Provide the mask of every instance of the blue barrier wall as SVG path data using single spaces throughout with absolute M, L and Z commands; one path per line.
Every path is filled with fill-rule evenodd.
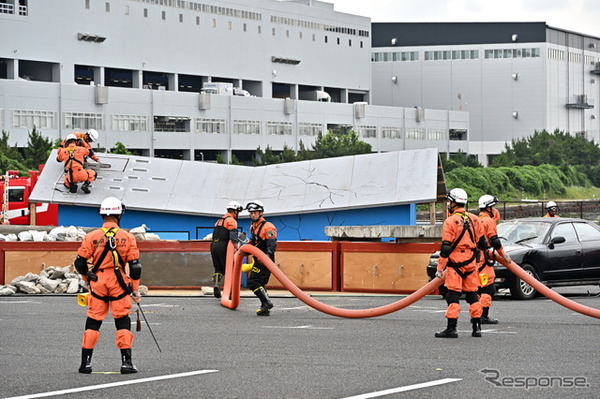
M 278 231 L 278 239 L 284 241 L 297 241 L 304 240 L 325 241 L 330 239 L 324 233 L 325 226 L 384 225 L 416 225 L 416 204 L 396 206 L 358 209 L 317 213 L 277 216 L 270 217 L 267 211 L 264 218 L 274 224 Z M 184 240 L 202 239 L 208 234 L 212 232 L 216 218 L 211 217 L 127 210 L 121 220 L 121 228 L 134 228 L 144 224 L 150 228 L 150 232 L 157 233 L 163 239 L 179 239 Z M 103 219 L 99 216 L 97 208 L 59 205 L 58 218 L 58 224 L 64 226 L 100 227 Z M 241 231 L 249 232 L 250 221 L 247 212 L 243 212 L 242 217 L 237 221 Z

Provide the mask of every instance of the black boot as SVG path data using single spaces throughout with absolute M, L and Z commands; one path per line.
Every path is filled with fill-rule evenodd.
M 489 307 L 484 307 L 481 319 L 481 324 L 498 324 L 498 320 L 493 318 L 490 318 L 488 315 L 489 311 Z
M 221 293 L 220 286 L 222 282 L 223 278 L 223 274 L 219 273 L 214 273 L 212 278 L 213 280 L 214 285 L 213 292 L 215 297 L 217 298 L 221 298 Z
M 75 183 L 71 182 L 69 188 L 70 193 L 77 193 L 77 183 Z
M 458 336 L 456 328 L 458 319 L 452 319 L 448 318 L 447 321 L 447 328 L 441 332 L 435 333 L 435 337 L 442 338 L 457 338 Z
M 472 333 L 472 337 L 480 337 L 482 336 L 481 331 L 481 318 L 472 318 L 471 321 L 473 328 Z
M 90 191 L 88 187 L 89 187 L 90 183 L 89 181 L 85 181 L 82 186 L 81 189 L 85 194 L 90 194 Z
M 91 361 L 93 350 L 94 349 L 88 349 L 82 348 L 82 357 L 81 364 L 79 368 L 79 373 L 89 374 L 92 373 Z
M 270 309 L 274 306 L 272 302 L 270 300 L 264 287 L 261 287 L 254 291 L 254 292 L 256 296 L 260 299 L 261 303 L 261 308 L 256 311 L 257 316 L 269 316 L 270 314 Z
M 121 371 L 120 369 L 121 374 L 128 374 L 137 373 L 138 371 L 136 367 L 132 364 L 131 353 L 131 348 L 127 349 L 121 349 L 121 354 L 122 362 Z

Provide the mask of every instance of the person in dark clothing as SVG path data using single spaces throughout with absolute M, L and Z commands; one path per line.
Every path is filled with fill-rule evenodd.
M 227 213 L 216 222 L 212 236 L 213 241 L 210 247 L 214 269 L 213 280 L 214 286 L 213 290 L 215 298 L 221 298 L 221 285 L 224 279 L 226 262 L 227 247 L 230 240 L 237 250 L 239 243 L 237 224 L 238 215 L 244 209 L 237 201 L 231 201 L 227 206 Z
M 250 244 L 255 246 L 266 254 L 271 260 L 275 261 L 275 254 L 277 243 L 277 230 L 274 225 L 263 218 L 264 206 L 261 201 L 256 200 L 247 204 L 246 209 L 250 212 L 250 216 L 252 223 L 250 229 L 251 237 Z M 265 287 L 269 280 L 271 273 L 269 269 L 256 258 L 254 264 L 249 274 L 247 281 L 247 287 L 261 300 L 261 307 L 255 312 L 259 316 L 270 316 L 270 309 L 274 306 L 269 298 Z

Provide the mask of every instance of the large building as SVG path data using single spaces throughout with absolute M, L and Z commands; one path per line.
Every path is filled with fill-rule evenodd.
M 321 131 L 353 128 L 376 151 L 402 150 L 432 147 L 444 152 L 468 151 L 469 113 L 460 110 L 432 109 L 371 105 L 371 20 L 366 17 L 336 12 L 332 4 L 310 0 L 285 1 L 267 0 L 198 0 L 0 0 L 0 106 L 0 128 L 9 133 L 9 144 L 26 147 L 29 132 L 35 127 L 52 140 L 66 137 L 68 133 L 94 128 L 100 132 L 99 146 L 110 148 L 119 142 L 143 155 L 190 160 L 215 160 L 219 154 L 229 161 L 235 154 L 241 161 L 250 161 L 258 148 L 269 146 L 276 151 L 288 147 L 296 150 L 301 142 L 309 147 Z M 221 95 L 201 91 L 205 83 L 222 83 Z M 316 101 L 329 98 L 331 102 Z
M 372 28 L 372 104 L 402 107 L 414 106 L 428 108 L 466 111 L 470 114 L 469 153 L 476 155 L 483 164 L 487 164 L 513 140 L 529 137 L 536 131 L 558 129 L 599 142 L 600 56 L 600 38 L 551 27 L 543 22 L 525 22 L 521 23 L 373 23 Z

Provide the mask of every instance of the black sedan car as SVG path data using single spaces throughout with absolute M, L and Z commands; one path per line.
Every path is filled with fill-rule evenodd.
M 593 222 L 581 219 L 563 218 L 524 218 L 509 220 L 501 223 L 497 226 L 498 234 L 506 251 L 515 263 L 519 265 L 528 273 L 549 287 L 581 285 L 600 285 L 600 227 Z M 496 288 L 508 288 L 514 299 L 532 299 L 536 294 L 535 289 L 516 276 L 497 261 L 494 265 Z M 438 252 L 431 256 L 427 270 L 430 280 L 434 278 L 439 256 Z M 443 285 L 439 293 L 445 295 Z

